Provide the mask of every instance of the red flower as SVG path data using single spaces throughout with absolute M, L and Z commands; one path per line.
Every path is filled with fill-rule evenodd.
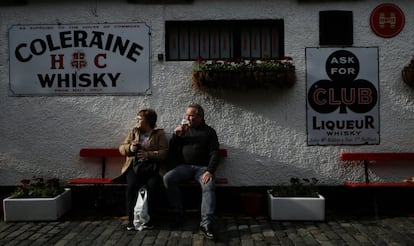
M 194 58 L 196 59 L 194 60 L 198 61 L 202 61 L 204 59 L 200 56 L 198 56 Z
M 59 183 L 59 179 L 55 178 L 47 180 L 47 182 L 46 183 L 50 185 L 53 185 Z

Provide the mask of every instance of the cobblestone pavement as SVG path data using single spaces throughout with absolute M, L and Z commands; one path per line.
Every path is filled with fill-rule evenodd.
M 244 246 L 253 245 L 414 245 L 414 216 L 392 216 L 376 218 L 371 217 L 345 216 L 327 216 L 327 220 L 323 222 L 290 222 L 272 221 L 265 217 L 253 217 L 230 215 L 218 215 L 216 229 L 218 237 L 215 242 L 205 239 L 199 234 L 197 214 L 190 214 L 181 228 L 171 229 L 168 225 L 170 221 L 168 217 L 163 215 L 154 221 L 156 227 L 152 230 L 137 232 L 125 231 L 126 221 L 123 217 L 109 216 L 80 216 L 68 215 L 57 222 L 0 222 L 0 245 L 56 245 L 60 246 L 67 245 L 178 245 L 240 245 Z

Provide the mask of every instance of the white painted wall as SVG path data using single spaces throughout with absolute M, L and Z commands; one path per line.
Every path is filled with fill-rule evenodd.
M 188 102 L 199 102 L 205 107 L 207 122 L 217 130 L 222 147 L 229 149 L 229 155 L 216 175 L 228 177 L 231 186 L 270 185 L 288 181 L 291 176 L 319 178 L 322 184 L 333 185 L 348 181 L 363 181 L 363 169 L 355 165 L 347 166 L 338 160 L 340 151 L 412 151 L 414 127 L 414 88 L 407 87 L 401 80 L 401 70 L 414 54 L 414 1 L 392 0 L 405 12 L 406 24 L 402 32 L 394 38 L 386 39 L 377 36 L 370 30 L 369 19 L 370 13 L 380 2 L 374 0 L 358 1 L 304 2 L 291 0 L 228 0 L 195 0 L 193 4 L 155 5 L 129 4 L 125 1 L 113 0 L 98 1 L 92 0 L 64 1 L 29 0 L 27 6 L 0 6 L 0 186 L 18 184 L 20 179 L 34 176 L 53 177 L 64 179 L 85 176 L 99 176 L 99 160 L 87 160 L 79 157 L 79 149 L 86 146 L 117 147 L 134 123 L 134 117 L 139 109 L 146 107 L 154 108 L 159 114 L 158 125 L 171 133 L 182 116 Z M 14 24 L 100 23 L 104 22 L 147 22 L 152 28 L 151 54 L 153 94 L 149 96 L 73 96 L 51 97 L 9 97 L 8 28 Z M 316 47 L 319 41 L 318 16 L 320 10 L 352 10 L 354 20 L 354 46 L 379 46 L 381 144 L 366 146 L 306 146 L 306 133 L 305 47 Z M 164 24 L 167 20 L 272 19 L 283 18 L 285 22 L 285 54 L 292 57 L 297 68 L 297 82 L 294 87 L 284 91 L 236 92 L 225 92 L 214 96 L 195 92 L 191 85 L 192 62 L 157 62 L 157 54 L 164 53 Z M 374 173 L 375 180 L 398 181 L 407 176 L 414 176 L 414 170 L 409 164 L 393 166 L 380 165 Z M 110 170 L 110 176 L 116 176 L 120 170 L 116 167 Z M 121 165 L 122 160 L 110 160 Z

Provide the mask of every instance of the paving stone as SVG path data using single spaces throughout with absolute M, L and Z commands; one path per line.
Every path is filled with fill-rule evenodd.
M 204 238 L 198 231 L 198 219 L 189 220 L 183 228 L 172 230 L 168 229 L 168 221 L 161 220 L 154 230 L 138 232 L 128 232 L 125 228 L 126 221 L 115 217 L 88 216 L 84 218 L 77 218 L 65 217 L 65 220 L 56 222 L 0 222 L 0 245 L 28 245 L 32 246 L 41 245 L 53 245 L 57 246 L 74 245 L 84 245 L 88 246 L 99 245 L 155 245 L 159 246 L 204 245 L 317 245 L 329 246 L 335 245 L 361 245 L 365 246 L 378 245 L 411 245 L 414 240 L 414 217 L 373 217 L 361 218 L 355 217 L 334 219 L 321 222 L 305 222 L 273 221 L 261 217 L 231 216 L 217 218 L 216 229 L 218 236 L 216 242 Z
M 251 237 L 255 242 L 258 241 L 263 241 L 264 239 L 264 235 L 261 233 L 253 233 L 252 232 Z
M 311 233 L 317 242 L 318 241 L 320 243 L 324 242 L 329 241 L 329 239 L 324 233 L 316 234 Z
M 275 232 L 273 230 L 265 229 L 267 230 L 263 230 L 263 233 L 264 237 L 274 237 L 275 236 Z
M 304 241 L 306 245 L 319 245 L 319 244 L 311 234 L 310 233 L 308 234 L 307 235 L 303 237 L 303 241 Z
M 340 237 L 344 240 L 346 244 L 351 245 L 358 245 L 358 243 L 353 237 L 348 234 L 340 234 Z
M 240 243 L 241 246 L 254 246 L 254 241 L 251 239 L 242 239 Z

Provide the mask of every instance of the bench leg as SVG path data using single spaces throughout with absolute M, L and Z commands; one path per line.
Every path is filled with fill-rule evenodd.
M 373 190 L 373 195 L 374 211 L 375 219 L 378 220 L 379 214 L 378 204 L 377 199 L 377 195 L 375 190 Z
M 95 186 L 94 184 L 95 196 L 94 207 L 97 208 L 102 207 L 105 202 L 104 195 L 104 185 L 100 184 L 96 184 Z
M 364 161 L 364 166 L 365 178 L 365 182 L 368 183 L 369 183 L 369 178 L 368 167 L 369 161 L 365 160 Z
M 101 177 L 104 178 L 105 178 L 106 166 L 106 158 L 104 157 L 102 157 L 102 167 L 101 171 L 102 169 Z

